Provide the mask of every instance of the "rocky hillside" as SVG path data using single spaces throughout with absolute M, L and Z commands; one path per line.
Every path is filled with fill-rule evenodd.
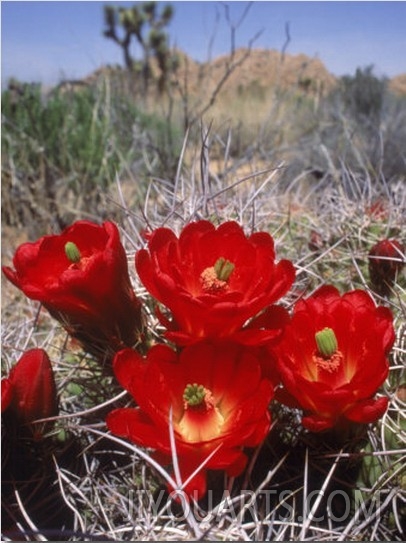
M 336 83 L 335 77 L 331 75 L 319 59 L 309 57 L 303 54 L 295 55 L 282 55 L 279 51 L 263 49 L 255 49 L 251 50 L 244 48 L 236 50 L 233 55 L 225 55 L 214 58 L 211 62 L 197 63 L 182 53 L 178 75 L 180 82 L 187 76 L 190 91 L 199 92 L 200 84 L 204 79 L 206 92 L 212 91 L 221 80 L 227 70 L 232 71 L 223 88 L 226 93 L 241 93 L 245 91 L 258 92 L 274 86 L 278 86 L 284 88 L 296 86 L 307 92 L 315 91 L 328 92 Z
M 391 79 L 389 83 L 389 87 L 395 94 L 406 96 L 406 73 L 405 73 Z
M 196 96 L 203 95 L 207 97 L 218 87 L 227 72 L 231 72 L 221 89 L 222 94 L 235 95 L 243 95 L 247 93 L 255 93 L 258 97 L 268 89 L 276 86 L 282 89 L 296 88 L 304 93 L 322 95 L 331 91 L 337 83 L 337 78 L 329 72 L 320 59 L 310 57 L 304 54 L 284 54 L 276 50 L 239 48 L 232 54 L 223 55 L 202 63 L 195 61 L 182 51 L 177 51 L 179 66 L 175 76 L 178 85 L 190 94 Z M 74 82 L 78 85 L 91 84 L 103 76 L 126 77 L 125 69 L 105 66 L 96 71 L 83 81 Z M 406 95 L 406 73 L 392 78 L 389 82 L 389 88 L 398 95 Z M 153 71 L 158 75 L 158 69 L 153 67 Z

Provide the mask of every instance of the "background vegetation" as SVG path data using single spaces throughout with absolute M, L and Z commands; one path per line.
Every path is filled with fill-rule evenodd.
M 64 83 L 46 93 L 38 86 L 12 82 L 2 95 L 2 202 L 3 264 L 9 263 L 18 242 L 56 232 L 76 219 L 116 220 L 121 229 L 136 293 L 145 301 L 150 327 L 160 330 L 133 267 L 134 252 L 144 244 L 140 232 L 166 224 L 177 231 L 188 221 L 206 217 L 217 223 L 232 218 L 250 230 L 266 230 L 275 237 L 278 258 L 290 258 L 298 268 L 295 286 L 282 302 L 288 307 L 324 283 L 334 283 L 342 292 L 355 288 L 367 289 L 378 303 L 393 310 L 397 339 L 390 359 L 391 371 L 383 390 L 391 399 L 389 411 L 382 421 L 370 427 L 361 455 L 355 456 L 328 443 L 310 443 L 313 438 L 299 427 L 297 414 L 274 410 L 274 427 L 262 450 L 254 452 L 245 481 L 212 480 L 213 489 L 229 488 L 234 508 L 220 497 L 215 503 L 198 504 L 199 515 L 183 515 L 181 509 L 156 508 L 149 498 L 163 486 L 160 477 L 139 449 L 107 435 L 103 422 L 106 412 L 125 400 L 119 388 L 99 372 L 92 359 L 70 344 L 62 331 L 39 307 L 2 281 L 2 363 L 5 374 L 27 347 L 43 346 L 53 359 L 60 399 L 61 416 L 44 443 L 28 445 L 24 476 L 7 494 L 7 528 L 32 534 L 39 540 L 187 540 L 404 540 L 406 506 L 405 345 L 406 284 L 404 272 L 399 274 L 388 298 L 373 291 L 368 272 L 368 253 L 375 241 L 392 236 L 404 242 L 406 207 L 406 96 L 392 92 L 388 81 L 374 75 L 373 67 L 359 68 L 355 74 L 333 81 L 308 71 L 306 62 L 293 80 L 283 79 L 289 58 L 278 53 L 277 76 L 273 84 L 258 79 L 245 80 L 259 58 L 251 45 L 245 50 L 232 52 L 220 62 L 196 66 L 182 52 L 175 52 L 163 86 L 162 72 L 151 49 L 146 45 L 149 69 L 104 68 L 85 81 Z M 360 503 L 342 523 L 320 523 L 315 520 L 317 510 L 305 510 L 306 495 L 317 488 L 316 497 L 323 506 L 321 488 L 350 490 Z M 240 491 L 279 490 L 285 488 L 295 489 L 291 502 L 294 518 L 283 518 L 281 502 L 265 510 L 258 499 L 249 508 Z M 144 93 L 144 75 L 148 73 L 148 94 Z
M 336 176 L 343 165 L 354 175 L 368 176 L 376 185 L 386 180 L 388 187 L 406 175 L 404 151 L 406 147 L 406 96 L 391 92 L 386 81 L 375 76 L 371 67 L 357 70 L 355 76 L 346 76 L 336 82 L 328 92 L 317 89 L 318 78 L 299 77 L 295 85 L 266 85 L 257 80 L 226 88 L 221 85 L 232 75 L 236 80 L 244 64 L 252 65 L 258 52 L 248 50 L 234 61 L 232 57 L 223 63 L 221 74 L 214 80 L 205 67 L 211 93 L 204 104 L 198 91 L 183 92 L 179 87 L 179 71 L 173 72 L 169 90 L 157 100 L 155 94 L 160 75 L 156 73 L 155 88 L 142 101 L 132 90 L 132 74 L 118 68 L 104 69 L 85 82 L 60 85 L 44 95 L 39 85 L 24 85 L 13 81 L 2 94 L 2 170 L 3 222 L 8 225 L 26 227 L 35 221 L 35 235 L 68 224 L 77 216 L 103 217 L 106 212 L 106 198 L 117 179 L 133 191 L 134 203 L 142 201 L 151 177 L 161 177 L 172 184 L 177 172 L 184 138 L 187 133 L 187 148 L 182 155 L 183 172 L 193 167 L 192 148 L 198 148 L 203 141 L 212 162 L 211 177 L 228 172 L 266 168 L 285 162 L 280 174 L 286 187 L 299 175 L 312 189 L 322 177 L 326 180 Z M 183 76 L 187 76 L 185 55 L 183 61 Z

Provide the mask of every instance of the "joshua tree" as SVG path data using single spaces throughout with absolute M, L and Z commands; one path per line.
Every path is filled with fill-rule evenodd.
M 173 16 L 173 7 L 167 3 L 159 13 L 157 2 L 150 1 L 135 5 L 130 8 L 115 7 L 107 5 L 104 9 L 104 19 L 105 25 L 104 36 L 112 39 L 122 48 L 126 67 L 131 72 L 139 71 L 142 75 L 144 93 L 148 90 L 151 73 L 150 57 L 155 57 L 160 70 L 158 86 L 161 93 L 164 89 L 168 79 L 169 69 L 173 67 L 174 57 L 169 49 L 168 36 L 164 29 L 170 22 Z M 136 61 L 129 50 L 133 39 L 141 46 L 143 53 L 143 61 Z M 121 32 L 118 27 L 122 27 Z

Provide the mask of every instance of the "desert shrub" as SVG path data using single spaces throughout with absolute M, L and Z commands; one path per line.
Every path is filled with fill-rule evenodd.
M 374 119 L 379 120 L 383 106 L 387 83 L 385 78 L 379 78 L 373 74 L 373 66 L 369 66 L 365 68 L 357 68 L 356 72 L 354 76 L 345 76 L 341 78 L 341 92 L 344 103 L 351 114 L 357 117 Z
M 276 115 L 269 121 L 268 126 L 271 130 L 279 129 L 281 140 L 263 137 L 261 147 L 264 157 L 278 156 L 284 150 L 283 157 L 286 163 L 286 184 L 290 184 L 292 178 L 308 170 L 317 170 L 316 180 L 321 177 L 337 177 L 337 173 L 345 166 L 355 174 L 377 185 L 385 178 L 388 184 L 406 175 L 406 164 L 405 155 L 406 143 L 405 98 L 388 92 L 384 93 L 379 122 L 375 117 L 363 117 L 349 110 L 348 105 L 343 96 L 342 90 L 338 87 L 318 102 L 317 106 L 311 103 L 312 97 L 298 98 L 294 104 L 287 105 L 286 101 L 281 102 L 278 112 L 283 111 L 283 116 L 279 121 Z
M 12 156 L 17 167 L 26 168 L 34 174 L 41 164 L 41 153 L 45 156 L 48 163 L 63 173 L 68 173 L 74 164 L 74 171 L 83 178 L 91 177 L 94 183 L 105 186 L 108 178 L 117 166 L 117 157 L 113 156 L 107 167 L 111 170 L 103 171 L 102 163 L 104 149 L 111 135 L 108 116 L 103 115 L 102 103 L 88 89 L 67 93 L 55 91 L 47 99 L 42 96 L 40 88 L 25 89 L 18 100 L 12 100 L 9 90 L 3 93 L 3 127 L 4 131 L 2 140 L 4 152 Z M 25 142 L 24 151 L 20 153 L 19 144 Z
M 140 195 L 146 183 L 142 181 L 150 172 L 152 163 L 156 175 L 173 170 L 176 159 L 174 150 L 179 140 L 171 125 L 154 113 L 144 113 L 130 100 L 110 93 L 107 80 L 92 87 L 83 85 L 78 89 L 66 89 L 62 86 L 53 90 L 48 96 L 44 96 L 39 86 L 25 85 L 4 91 L 2 95 L 2 151 L 3 155 L 2 166 L 3 178 L 8 177 L 14 192 L 14 198 L 30 202 L 31 207 L 51 209 L 58 227 L 72 219 L 69 215 L 72 211 L 100 215 L 102 206 L 102 194 L 122 171 L 135 172 L 141 181 L 138 188 Z M 12 223 L 19 222 L 13 217 L 13 211 L 9 209 L 5 216 Z M 25 220 L 33 217 L 29 213 Z

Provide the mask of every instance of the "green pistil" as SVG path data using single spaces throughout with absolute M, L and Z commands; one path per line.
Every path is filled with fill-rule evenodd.
M 71 263 L 76 263 L 80 262 L 81 256 L 81 254 L 76 244 L 72 242 L 67 242 L 65 245 L 65 253 L 68 259 Z
M 186 403 L 190 406 L 197 406 L 202 404 L 204 400 L 206 394 L 206 390 L 203 385 L 199 385 L 195 383 L 193 384 L 188 384 L 184 391 L 183 398 Z
M 336 337 L 334 331 L 330 328 L 326 328 L 316 333 L 315 337 L 318 349 L 321 356 L 325 358 L 329 358 L 338 350 L 338 345 Z
M 217 278 L 218 279 L 222 281 L 228 281 L 229 278 L 235 267 L 235 265 L 231 262 L 222 257 L 220 257 L 216 262 L 214 266 L 214 268 Z

